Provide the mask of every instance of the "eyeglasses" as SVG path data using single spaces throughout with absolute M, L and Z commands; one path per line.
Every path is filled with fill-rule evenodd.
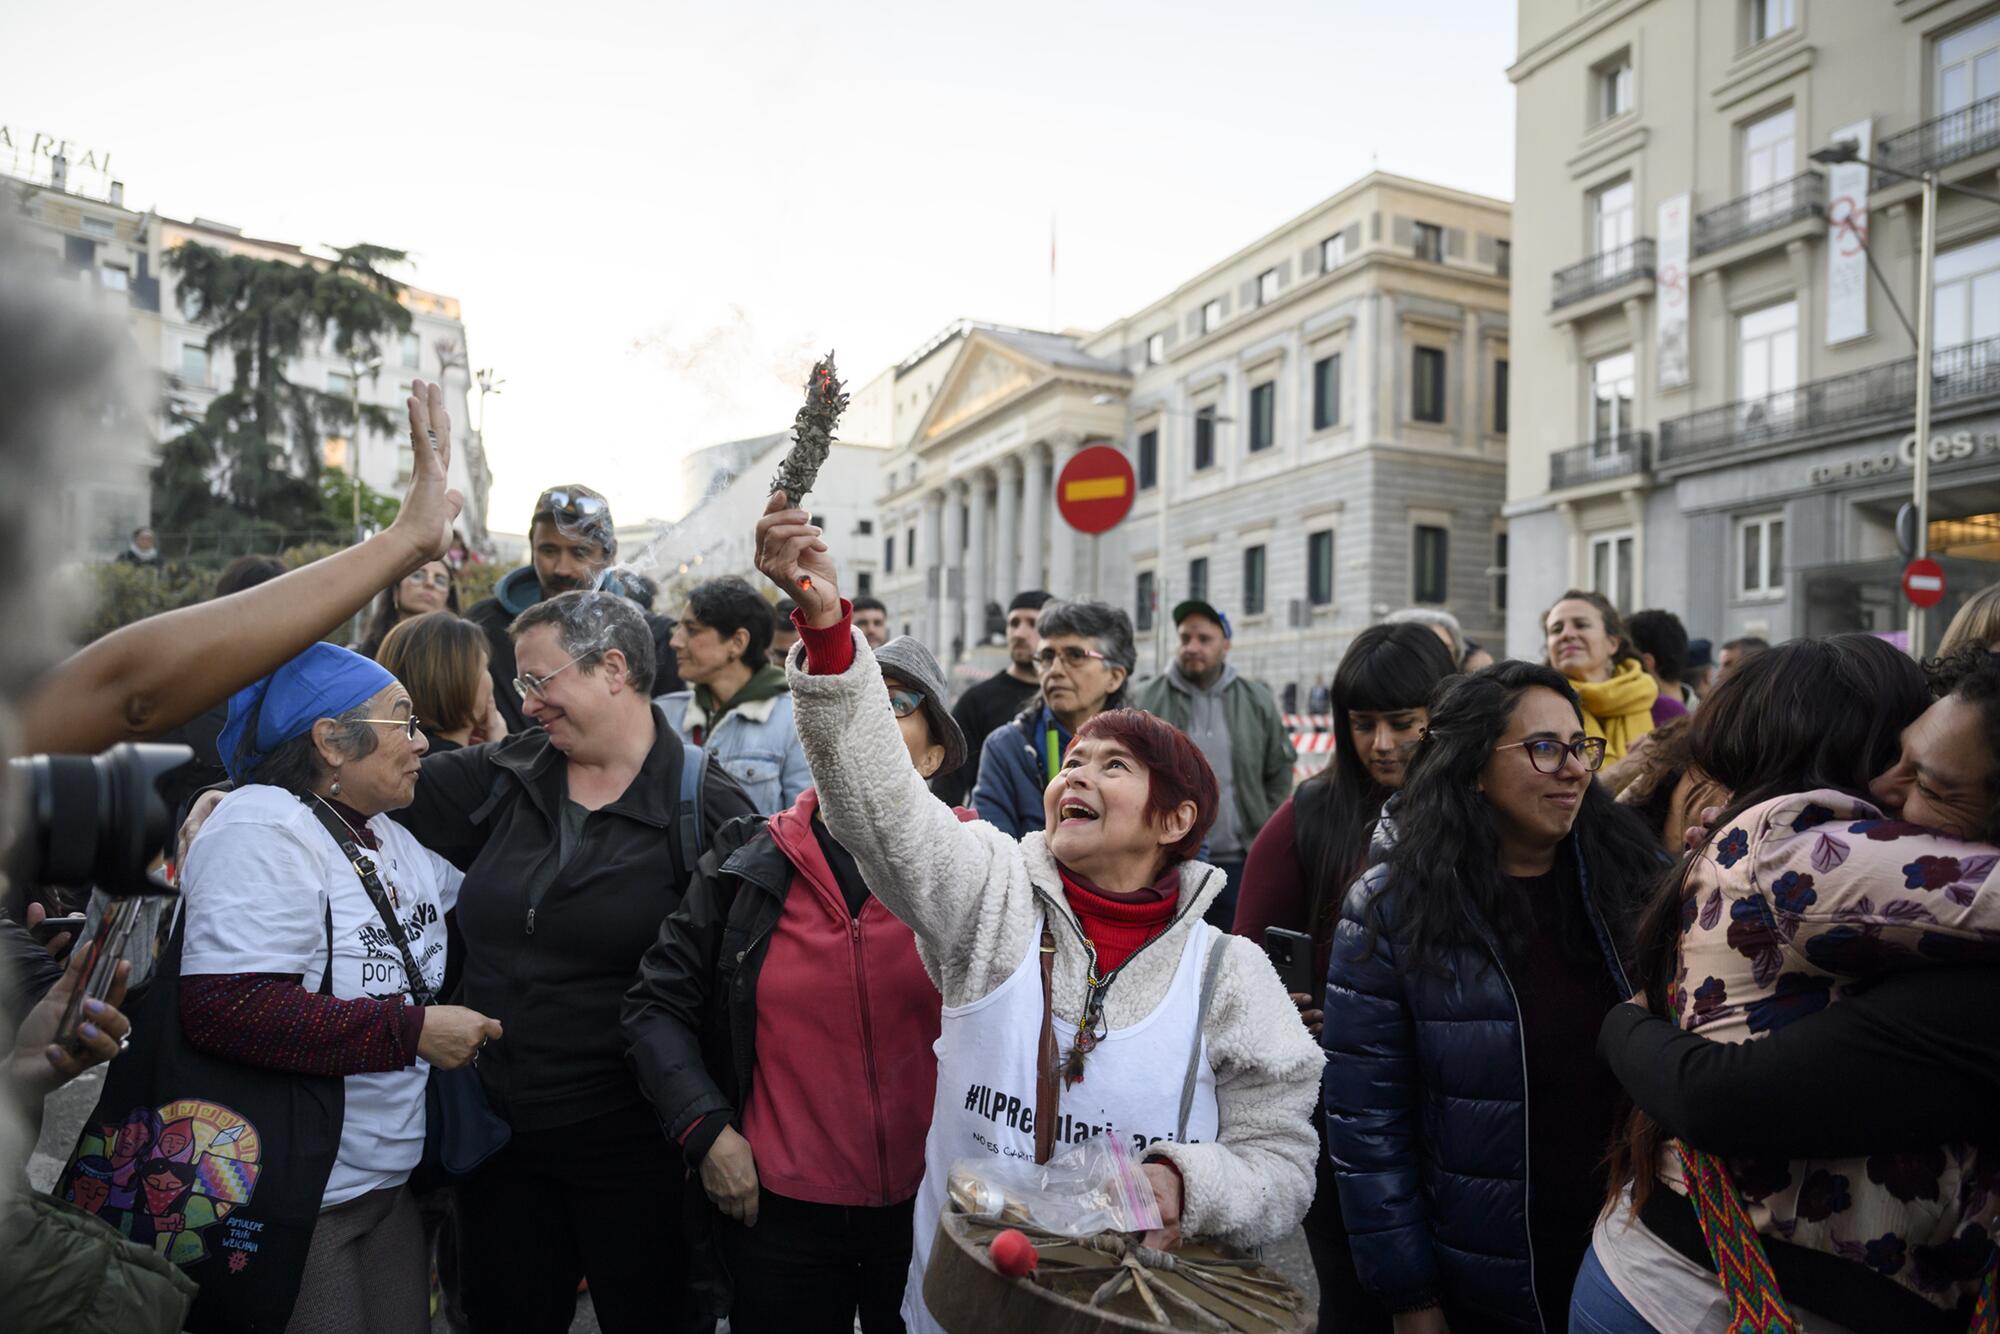
M 1032 660 L 1040 671 L 1046 672 L 1054 667 L 1059 659 L 1069 668 L 1079 668 L 1091 660 L 1106 661 L 1106 655 L 1100 652 L 1074 645 L 1068 645 L 1059 649 L 1047 645 L 1034 655 Z
M 905 689 L 890 690 L 888 697 L 891 709 L 898 719 L 905 718 L 918 711 L 925 697 L 923 692 Z
M 599 539 L 601 531 L 609 527 L 608 503 L 601 497 L 578 489 L 556 488 L 543 493 L 537 502 L 536 513 L 547 511 L 559 531 L 573 538 Z
M 404 732 L 406 739 L 414 741 L 420 729 L 420 719 L 413 713 L 408 719 L 386 719 L 364 718 L 352 720 L 360 722 L 393 727 Z
M 1549 739 L 1537 739 L 1496 747 L 1495 750 L 1519 747 L 1525 749 L 1534 768 L 1539 772 L 1553 775 L 1561 770 L 1567 758 L 1574 756 L 1587 772 L 1598 772 L 1605 757 L 1607 743 L 1604 738 L 1593 737 L 1567 744 Z
M 545 687 L 557 674 L 590 655 L 587 653 L 574 657 L 544 676 L 539 676 L 523 671 L 514 676 L 512 683 L 519 697 L 524 701 L 530 698 L 545 699 Z

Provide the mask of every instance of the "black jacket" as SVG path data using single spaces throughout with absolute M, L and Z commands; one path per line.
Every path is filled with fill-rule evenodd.
M 539 728 L 491 743 L 426 757 L 414 804 L 393 815 L 426 846 L 467 871 L 455 915 L 467 944 L 461 1003 L 501 1021 L 505 1037 L 488 1047 L 478 1068 L 495 1107 L 519 1130 L 563 1126 L 637 1103 L 642 1096 L 625 1062 L 619 1020 L 623 996 L 662 922 L 685 894 L 692 857 L 683 853 L 678 832 L 682 743 L 658 708 L 653 709 L 655 741 L 637 777 L 618 801 L 588 815 L 579 844 L 565 866 L 555 866 L 562 808 L 566 793 L 566 761 Z M 724 824 L 755 812 L 743 790 L 721 766 L 710 764 L 700 799 L 705 842 L 713 843 Z
M 690 1166 L 698 1165 L 730 1118 L 727 1114 L 740 1107 L 755 1068 L 756 984 L 774 930 L 782 915 L 794 867 L 765 831 L 767 819 L 759 814 L 724 826 L 700 861 L 699 869 L 676 919 L 686 930 L 662 935 L 646 955 L 625 1004 L 624 1019 L 635 1076 L 645 1079 L 664 1129 L 669 1135 L 698 1120 L 681 1145 Z M 716 995 L 722 1002 L 687 1006 L 687 998 Z M 648 1019 L 664 1012 L 680 1022 L 652 1023 Z
M 1325 995 L 1322 1042 L 1329 1055 L 1323 1077 L 1326 1134 L 1356 1267 L 1365 1287 L 1392 1312 L 1439 1304 L 1480 1313 L 1497 1329 L 1563 1329 L 1567 1313 L 1539 1309 L 1528 1224 L 1528 1090 L 1520 1011 L 1498 947 L 1484 922 L 1473 922 L 1485 945 L 1461 947 L 1445 977 L 1399 968 L 1397 942 L 1402 916 L 1388 866 L 1376 865 L 1350 888 L 1336 932 Z M 1572 838 L 1562 854 L 1576 857 L 1578 888 L 1608 974 L 1621 995 L 1631 990 Z M 1383 930 L 1369 930 L 1370 904 L 1380 898 Z M 1378 825 L 1378 839 L 1394 839 L 1388 819 Z
M 507 630 L 516 615 L 502 605 L 497 597 L 490 597 L 475 604 L 465 612 L 464 619 L 477 625 L 485 632 L 489 649 L 489 673 L 493 681 L 495 702 L 507 723 L 510 734 L 525 731 L 530 725 L 521 710 L 521 700 L 512 683 L 518 671 L 512 639 Z

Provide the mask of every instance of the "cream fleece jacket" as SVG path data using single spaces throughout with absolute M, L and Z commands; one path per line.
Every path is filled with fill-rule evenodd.
M 1076 921 L 1040 832 L 1016 842 L 987 822 L 964 823 L 929 791 L 908 758 L 876 661 L 857 631 L 854 663 L 840 676 L 808 674 L 796 649 L 789 670 L 798 728 L 829 830 L 855 857 L 873 893 L 916 932 L 921 959 L 950 1007 L 986 996 L 1012 974 L 1036 942 L 1038 915 L 1045 910 Z M 1220 1130 L 1215 1144 L 1156 1144 L 1151 1151 L 1172 1160 L 1184 1182 L 1183 1230 L 1251 1247 L 1281 1238 L 1300 1222 L 1313 1197 L 1316 1137 L 1310 1121 L 1324 1060 L 1265 955 L 1248 939 L 1229 937 L 1204 1033 L 1215 1072 Z M 1162 1003 L 1192 926 L 1224 885 L 1220 871 L 1193 861 L 1182 866 L 1181 909 L 1171 927 L 1130 961 L 1105 1000 L 1105 1023 L 1114 1030 L 1136 1023 Z M 1076 931 L 1056 929 L 1053 995 L 1057 1020 L 1073 1026 L 1082 1012 L 1086 960 Z M 1019 1040 L 1032 1048 L 1039 1034 L 1025 1031 Z

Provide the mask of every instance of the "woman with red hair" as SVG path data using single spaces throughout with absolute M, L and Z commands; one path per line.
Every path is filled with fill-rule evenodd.
M 1040 1160 L 1111 1125 L 1139 1146 L 1164 1225 L 1148 1243 L 1175 1246 L 1183 1234 L 1258 1246 L 1298 1225 L 1313 1194 L 1316 1144 L 1310 1118 L 1323 1057 L 1257 945 L 1203 924 L 1202 913 L 1224 887 L 1222 874 L 1192 858 L 1214 820 L 1219 798 L 1215 775 L 1195 745 L 1167 723 L 1133 710 L 1110 710 L 1079 727 L 1042 797 L 1046 827 L 1017 841 L 985 822 L 962 824 L 910 768 L 877 664 L 853 626 L 822 531 L 776 494 L 758 525 L 758 568 L 796 602 L 802 644 L 789 669 L 797 724 L 830 832 L 854 856 L 879 900 L 910 925 L 943 1000 L 935 1101 L 914 1225 L 914 1255 L 902 1311 L 912 1330 L 937 1329 L 922 1299 L 923 1279 L 951 1165 L 958 1160 Z

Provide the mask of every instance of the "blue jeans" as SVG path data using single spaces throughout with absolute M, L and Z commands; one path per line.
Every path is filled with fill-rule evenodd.
M 1569 1334 L 1657 1334 L 1655 1328 L 1626 1300 L 1603 1267 L 1593 1247 L 1586 1255 L 1580 1267 L 1574 1288 L 1569 1319 Z

